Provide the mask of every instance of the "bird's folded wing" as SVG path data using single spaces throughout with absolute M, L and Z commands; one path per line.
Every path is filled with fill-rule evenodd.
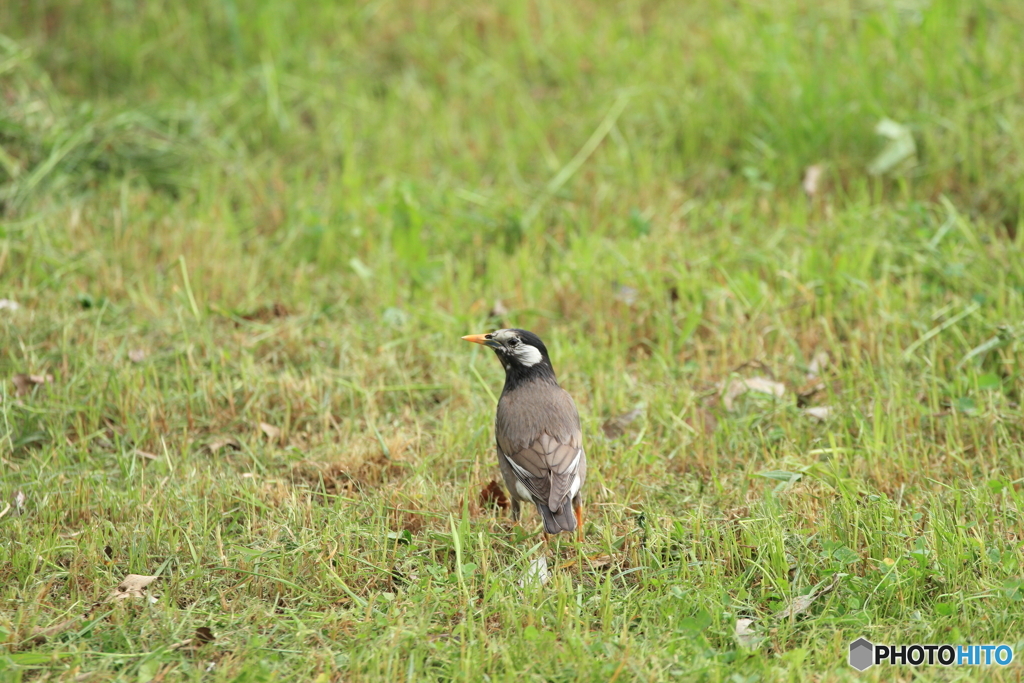
M 507 460 L 517 481 L 536 499 L 542 501 L 547 501 L 550 484 L 541 456 L 528 447 L 510 455 L 499 441 L 498 448 L 499 455 Z
M 559 509 L 567 498 L 572 498 L 579 490 L 581 484 L 580 473 L 580 467 L 585 455 L 581 446 L 569 444 L 559 444 L 547 457 L 550 469 L 550 490 L 548 496 L 548 505 L 551 510 Z
M 544 433 L 527 447 L 510 454 L 506 449 L 507 444 L 498 443 L 499 452 L 508 460 L 518 481 L 539 501 L 547 504 L 550 509 L 559 509 L 567 498 L 571 498 L 579 489 L 579 471 L 584 455 L 581 445 L 581 435 L 577 432 L 564 442 L 548 434 Z

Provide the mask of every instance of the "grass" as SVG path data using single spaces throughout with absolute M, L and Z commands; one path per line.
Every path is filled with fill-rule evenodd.
M 878 667 L 859 675 L 845 662 L 849 642 L 1007 643 L 1024 653 L 1024 431 L 1021 412 L 1024 272 L 1019 233 L 1024 199 L 1024 10 L 1013 0 L 688 3 L 630 2 L 389 3 L 153 2 L 127 6 L 53 1 L 0 4 L 0 296 L 20 306 L 0 314 L 0 676 L 6 680 L 648 680 L 764 681 L 1017 679 L 1021 668 Z M 496 475 L 491 428 L 501 366 L 458 337 L 507 324 L 538 331 L 582 414 L 589 462 L 587 538 L 580 546 L 564 538 L 551 549 L 552 579 L 545 587 L 519 585 L 541 548 L 534 516 L 516 531 L 479 494 Z M 865 170 L 888 144 L 874 129 L 883 117 L 899 123 L 914 141 L 913 153 L 874 176 Z M 100 603 L 130 573 L 159 576 L 146 598 Z M 784 385 L 782 398 L 728 390 L 758 376 Z M 808 165 L 824 169 L 819 187 L 807 195 L 800 182 Z M 641 416 L 618 431 L 603 424 L 640 406 Z M 806 594 L 818 595 L 799 616 L 778 614 Z M 736 639 L 737 619 L 754 619 L 755 640 Z M 203 626 L 216 638 L 183 646 Z M 824 422 L 807 415 L 806 407 L 830 408 Z M 53 377 L 34 386 L 18 373 Z

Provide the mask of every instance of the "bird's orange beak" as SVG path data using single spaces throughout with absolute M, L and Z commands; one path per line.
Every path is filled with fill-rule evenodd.
M 484 334 L 479 334 L 475 335 L 471 335 L 463 336 L 462 339 L 466 341 L 487 346 L 494 348 L 498 344 L 491 339 L 488 339 L 488 335 Z

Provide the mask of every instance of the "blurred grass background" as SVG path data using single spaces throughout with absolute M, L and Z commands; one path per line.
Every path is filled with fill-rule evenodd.
M 213 678 L 588 680 L 631 679 L 790 680 L 846 678 L 846 644 L 862 634 L 878 642 L 1001 642 L 1020 630 L 1022 507 L 1020 335 L 1024 292 L 1018 235 L 1024 198 L 1024 5 L 1010 0 L 654 2 L 159 2 L 46 0 L 0 3 L 0 295 L 19 306 L 0 309 L 3 497 L 27 496 L 0 521 L 0 632 L 10 676 L 203 677 L 206 663 L 167 648 L 205 623 L 219 634 Z M 525 598 L 505 569 L 526 563 L 531 542 L 504 530 L 477 494 L 494 475 L 490 428 L 501 368 L 457 337 L 503 325 L 534 329 L 547 341 L 562 382 L 576 397 L 589 435 L 591 524 L 585 551 L 614 557 L 614 572 L 567 571 Z M 83 611 L 129 572 L 162 575 L 163 600 L 29 647 L 30 631 Z M 843 582 L 804 619 L 767 624 L 773 611 L 840 572 Z M 780 402 L 748 396 L 724 402 L 731 380 L 769 376 L 787 388 Z M 732 628 L 741 617 L 757 618 L 766 641 L 752 650 L 737 644 Z M 604 421 L 640 406 L 644 414 L 619 437 Z M 20 372 L 54 378 L 26 392 L 8 379 Z M 903 153 L 875 129 L 883 119 L 897 124 Z M 830 360 L 820 390 L 808 369 L 821 353 Z M 831 409 L 823 424 L 801 411 L 809 406 Z

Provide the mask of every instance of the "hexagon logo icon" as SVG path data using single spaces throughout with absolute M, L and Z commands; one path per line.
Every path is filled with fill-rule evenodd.
M 859 671 L 864 671 L 874 665 L 873 656 L 874 645 L 869 641 L 862 637 L 854 641 L 849 646 L 848 664 Z

